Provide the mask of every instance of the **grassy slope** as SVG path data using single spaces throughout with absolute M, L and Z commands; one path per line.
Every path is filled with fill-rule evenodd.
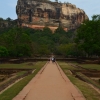
M 27 76 L 22 80 L 15 84 L 10 88 L 0 95 L 0 100 L 11 100 L 22 90 L 24 86 L 28 84 L 28 83 L 37 73 L 43 66 L 46 62 L 38 62 L 32 67 L 37 69 L 35 71 L 33 74 Z
M 86 83 L 80 80 L 72 75 L 69 70 L 72 70 L 76 68 L 72 68 L 74 67 L 68 65 L 67 63 L 63 62 L 58 62 L 61 67 L 72 83 L 78 87 L 83 94 L 85 96 L 86 100 L 100 100 L 100 94 L 96 91 L 90 86 Z
M 22 68 L 26 69 L 24 68 L 34 69 L 34 66 L 32 66 L 35 65 L 36 62 L 26 62 L 28 63 L 15 64 L 0 64 L 0 68 L 16 68 L 14 69 L 18 68 L 18 69 Z M 30 63 L 33 64 L 34 65 L 30 65 L 29 66 Z
M 81 64 L 82 67 L 90 69 L 95 69 L 100 70 L 100 65 L 98 64 Z
M 75 63 L 71 63 L 73 64 L 81 66 L 81 67 L 89 69 L 93 69 L 100 70 L 100 64 L 83 64 Z

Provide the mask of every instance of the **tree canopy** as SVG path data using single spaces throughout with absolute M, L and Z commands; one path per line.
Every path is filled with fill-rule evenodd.
M 55 31 L 54 34 L 48 27 L 44 27 L 44 29 L 42 30 L 36 30 L 25 27 L 17 27 L 16 25 L 13 27 L 8 27 L 0 28 L 0 57 L 26 57 L 39 55 L 40 56 L 54 54 L 58 55 L 62 55 L 66 57 L 71 56 L 77 57 L 78 56 L 89 56 L 100 56 L 100 19 L 100 15 L 94 15 L 93 17 L 92 15 L 92 20 L 90 20 L 83 22 L 77 30 L 77 31 L 70 30 L 69 32 L 64 31 L 62 27 L 58 27 Z M 7 22 L 11 22 L 13 21 L 9 18 L 7 18 L 6 20 Z M 2 23 L 2 21 L 6 21 L 4 19 L 0 18 L 0 23 Z M 8 25 L 12 25 L 11 23 Z
M 92 20 L 88 21 L 86 21 L 83 23 L 82 24 L 78 29 L 77 31 L 76 42 L 77 44 L 79 49 L 82 50 L 86 53 L 86 55 L 90 56 L 97 55 L 99 56 L 100 54 L 100 15 L 94 15 L 93 17 L 92 15 Z

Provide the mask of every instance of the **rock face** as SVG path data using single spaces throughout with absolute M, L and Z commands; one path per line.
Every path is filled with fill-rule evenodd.
M 19 25 L 27 24 L 28 25 L 37 25 L 46 26 L 50 27 L 48 26 L 56 27 L 61 26 L 65 28 L 72 29 L 74 29 L 78 27 L 84 20 L 88 20 L 88 17 L 83 10 L 78 8 L 74 5 L 73 5 L 70 3 L 61 3 L 48 1 L 46 2 L 41 2 L 42 0 L 38 1 L 40 0 L 18 0 L 16 8 L 16 12 L 18 16 L 18 21 Z
M 4 20 L 0 20 L 0 29 L 5 28 L 13 27 L 17 26 L 17 20 L 12 20 L 10 21 L 6 20 L 2 19 Z

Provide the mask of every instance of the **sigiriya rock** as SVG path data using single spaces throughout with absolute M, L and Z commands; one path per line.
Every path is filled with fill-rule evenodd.
M 45 0 L 18 0 L 16 8 L 16 12 L 18 17 L 18 24 L 22 26 L 25 26 L 35 28 L 44 28 L 42 27 L 47 26 L 52 28 L 56 27 L 54 28 L 61 26 L 66 29 L 76 29 L 84 20 L 88 20 L 88 16 L 86 14 L 82 9 L 78 8 L 74 5 L 70 3 L 63 3 L 53 2 Z

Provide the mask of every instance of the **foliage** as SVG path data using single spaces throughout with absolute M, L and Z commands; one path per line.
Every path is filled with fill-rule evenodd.
M 30 56 L 31 54 L 31 40 L 29 36 L 25 33 L 23 29 L 15 27 L 15 28 L 10 29 L 9 31 L 3 34 L 1 34 L 0 39 L 1 40 L 0 45 L 5 46 L 7 49 L 10 57 L 15 57 L 26 56 Z
M 60 53 L 64 56 L 69 56 L 74 55 L 75 49 L 75 44 L 71 43 L 67 44 L 61 44 L 58 49 Z
M 0 45 L 5 47 L 7 50 L 9 54 L 9 57 L 23 57 L 39 55 L 39 56 L 48 55 L 53 53 L 55 54 L 59 54 L 63 55 L 65 54 L 65 56 L 69 55 L 69 54 L 63 53 L 63 50 L 59 50 L 60 46 L 62 45 L 66 45 L 70 43 L 73 43 L 74 33 L 71 31 L 68 32 L 64 31 L 62 27 L 58 27 L 53 34 L 52 32 L 48 27 L 44 27 L 43 30 L 36 30 L 25 27 L 21 28 L 22 27 L 6 27 L 1 29 L 0 30 L 0 34 L 1 32 L 0 37 Z M 1 20 L 5 21 L 10 25 L 12 25 L 13 20 L 9 18 L 8 18 L 5 20 L 1 18 Z
M 8 49 L 7 51 L 6 47 L 0 46 L 0 57 L 7 57 L 8 55 Z
M 4 33 L 8 31 L 13 27 L 17 26 L 17 20 L 12 20 L 12 19 L 8 17 L 7 19 L 0 18 L 0 34 Z
M 53 53 L 58 54 L 63 54 L 58 52 L 60 51 L 57 49 L 59 49 L 59 45 L 63 44 L 67 44 L 71 42 L 73 42 L 72 36 L 73 38 L 73 32 L 67 32 L 62 29 L 64 28 L 58 27 L 60 28 L 56 28 L 58 29 L 54 31 L 56 32 L 52 33 L 52 32 L 49 28 L 45 27 L 43 30 L 42 32 L 42 30 L 38 30 L 34 31 L 35 32 L 30 34 L 30 35 L 34 44 L 32 45 L 35 46 L 35 49 L 38 54 L 43 55 L 45 54 L 46 55 Z
M 78 31 L 67 31 L 69 32 L 64 31 L 62 27 L 58 27 L 55 31 L 54 34 L 48 27 L 44 27 L 44 29 L 42 30 L 36 30 L 24 27 L 23 28 L 15 27 L 16 25 L 16 21 L 11 20 L 13 19 L 8 18 L 5 20 L 2 18 L 0 18 L 0 46 L 4 47 L 8 53 L 10 57 L 22 57 L 40 55 L 38 56 L 53 54 L 51 53 L 62 55 L 68 57 L 68 56 L 75 57 L 81 56 L 84 57 L 96 56 L 100 56 L 100 38 L 99 40 L 100 34 L 100 15 L 94 15 L 90 21 L 88 20 L 82 23 L 80 27 L 76 30 Z M 3 58 L 3 53 L 2 56 Z
M 89 21 L 86 21 L 81 25 L 77 31 L 76 41 L 74 42 L 76 42 L 78 46 L 78 50 L 79 49 L 84 52 L 86 53 L 84 54 L 89 56 L 98 55 L 99 57 L 100 53 L 100 15 L 95 15 L 91 18 L 93 19 Z

